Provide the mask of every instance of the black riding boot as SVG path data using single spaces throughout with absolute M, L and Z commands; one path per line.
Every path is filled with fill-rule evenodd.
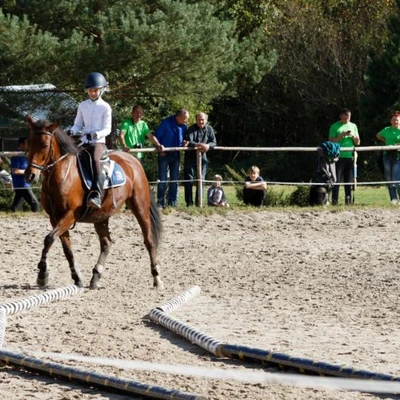
M 102 173 L 98 175 L 97 179 L 94 179 L 91 190 L 89 193 L 88 197 L 87 206 L 93 208 L 101 208 L 102 198 L 103 187 L 105 179 L 105 177 Z

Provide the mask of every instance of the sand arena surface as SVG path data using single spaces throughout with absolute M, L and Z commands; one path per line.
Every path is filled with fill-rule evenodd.
M 152 289 L 149 260 L 138 224 L 131 214 L 122 213 L 110 220 L 111 235 L 114 241 L 99 290 L 90 291 L 31 310 L 8 316 L 5 341 L 8 348 L 35 351 L 69 353 L 82 355 L 247 371 L 260 370 L 258 366 L 216 357 L 161 327 L 142 318 L 152 309 L 195 285 L 201 286 L 201 294 L 170 315 L 224 342 L 249 346 L 316 360 L 400 376 L 399 249 L 399 209 L 350 209 L 343 211 L 326 210 L 277 212 L 269 210 L 246 214 L 229 211 L 227 215 L 193 216 L 182 213 L 163 215 L 165 234 L 159 257 L 166 288 L 162 293 Z M 309 389 L 273 384 L 257 384 L 190 377 L 151 371 L 141 371 L 69 361 L 67 364 L 167 388 L 201 394 L 211 399 L 368 399 L 395 398 L 364 393 Z M 0 303 L 41 293 L 36 284 L 36 269 L 45 235 L 51 230 L 46 215 L 1 215 L 0 250 L 2 265 L 0 272 Z M 68 400 L 73 399 L 125 399 L 129 397 L 81 385 L 2 367 L 0 371 L 0 399 Z M 99 250 L 97 237 L 91 225 L 78 224 L 71 233 L 74 252 L 87 287 Z M 72 284 L 67 263 L 58 240 L 49 253 L 50 289 Z

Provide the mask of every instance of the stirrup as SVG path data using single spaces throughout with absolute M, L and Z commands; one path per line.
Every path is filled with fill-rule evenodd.
M 91 191 L 88 196 L 87 205 L 87 206 L 91 208 L 95 208 L 100 209 L 101 207 L 101 198 L 100 194 L 96 191 Z

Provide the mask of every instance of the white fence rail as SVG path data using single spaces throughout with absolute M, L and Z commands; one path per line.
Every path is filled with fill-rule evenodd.
M 216 146 L 212 151 L 228 151 L 263 152 L 276 152 L 280 151 L 287 152 L 316 152 L 319 147 L 242 147 Z M 396 150 L 400 150 L 400 145 L 387 146 L 385 145 L 378 145 L 375 146 L 342 147 L 340 151 L 355 151 L 359 152 L 378 151 L 387 150 L 385 151 Z M 201 208 L 203 205 L 203 182 L 201 175 L 201 152 L 197 149 L 197 175 L 198 179 L 196 181 L 198 197 L 197 202 Z M 157 149 L 153 147 L 149 147 L 147 148 L 131 149 L 129 152 L 133 154 L 141 152 L 152 152 L 158 153 Z M 20 155 L 25 153 L 18 151 L 11 152 L 0 152 L 0 157 L 11 157 L 15 155 Z M 186 147 L 170 147 L 163 150 L 167 152 L 174 151 L 183 151 L 192 150 Z M 119 150 L 109 150 L 109 153 L 111 153 Z M 278 184 L 287 184 L 289 183 L 281 182 Z M 391 182 L 377 182 L 381 184 Z

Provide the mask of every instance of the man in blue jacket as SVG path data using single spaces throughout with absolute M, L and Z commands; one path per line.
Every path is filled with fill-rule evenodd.
M 168 176 L 169 176 L 168 199 L 167 205 L 175 208 L 178 204 L 178 184 L 180 164 L 180 151 L 165 151 L 165 148 L 178 147 L 182 147 L 184 138 L 187 128 L 187 122 L 189 118 L 189 112 L 184 109 L 179 109 L 175 115 L 170 116 L 163 120 L 157 128 L 154 135 L 150 134 L 149 139 L 156 145 L 158 152 L 158 177 L 159 181 L 157 191 L 157 205 L 160 209 L 165 207 L 165 196 L 167 185 Z
M 31 209 L 31 211 L 36 212 L 39 210 L 39 203 L 34 193 L 33 193 L 31 185 L 25 180 L 25 170 L 28 165 L 28 158 L 24 155 L 20 155 L 11 157 L 11 164 L 10 166 L 14 190 L 15 192 L 14 198 L 10 209 L 14 212 L 20 210 L 22 207 L 25 200 L 28 203 Z M 28 137 L 20 137 L 18 140 L 18 150 L 25 152 L 28 150 Z

